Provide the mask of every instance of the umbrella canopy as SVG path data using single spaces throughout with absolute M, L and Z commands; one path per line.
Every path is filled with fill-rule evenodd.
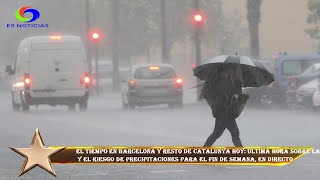
M 198 67 L 194 69 L 194 75 L 201 80 L 206 80 L 215 76 L 219 76 L 219 72 L 224 69 L 228 67 L 233 67 L 236 74 L 241 80 L 243 87 L 258 87 L 271 84 L 274 80 L 274 75 L 267 70 L 261 63 L 250 58 L 246 56 L 221 55 L 209 60 L 203 64 L 199 65 Z

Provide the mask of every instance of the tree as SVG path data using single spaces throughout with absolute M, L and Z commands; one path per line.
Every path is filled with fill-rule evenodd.
M 320 38 L 320 31 L 319 27 L 320 23 L 320 0 L 309 0 L 308 4 L 308 8 L 310 12 L 310 13 L 307 19 L 307 23 L 311 25 L 312 26 L 304 31 L 312 38 L 316 40 L 319 40 Z
M 159 2 L 156 0 L 120 0 L 119 3 L 119 38 L 118 42 L 120 59 L 126 61 L 132 57 L 145 53 L 148 48 L 154 43 L 155 32 L 158 31 L 158 24 L 155 23 L 156 15 L 153 11 L 152 6 L 153 1 Z M 113 21 L 111 11 L 112 13 L 112 3 L 108 0 L 105 7 L 105 12 L 101 13 L 105 22 L 106 26 L 106 31 L 109 32 L 112 28 L 112 23 Z M 112 42 L 114 37 L 109 36 L 109 42 Z
M 261 15 L 260 10 L 262 2 L 262 0 L 247 0 L 247 18 L 249 25 L 250 44 L 251 57 L 258 58 L 260 57 L 260 51 L 259 32 L 259 27 L 260 19 Z

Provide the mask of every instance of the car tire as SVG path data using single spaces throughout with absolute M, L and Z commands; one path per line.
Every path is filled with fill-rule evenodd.
M 136 106 L 133 102 L 129 102 L 128 105 L 128 109 L 130 110 L 134 110 Z
M 30 106 L 28 100 L 25 95 L 24 96 L 21 92 L 20 94 L 21 100 L 21 107 L 23 112 L 29 112 L 30 108 Z
M 293 103 L 288 103 L 287 106 L 290 111 L 293 111 L 297 109 L 297 105 Z
M 11 93 L 12 109 L 12 110 L 16 112 L 16 111 L 20 111 L 20 104 L 15 103 L 13 99 L 13 93 Z
M 179 107 L 179 109 L 183 108 L 183 103 L 182 102 L 178 102 L 176 105 L 178 109 Z
M 88 108 L 88 104 L 87 100 L 81 100 L 79 104 L 79 107 L 80 111 L 86 111 Z
M 23 101 L 22 107 L 22 111 L 25 112 L 29 112 L 30 108 L 29 104 L 28 103 L 24 103 Z
M 320 107 L 313 105 L 312 104 L 312 109 L 314 112 L 318 112 L 320 108 Z
M 71 111 L 75 111 L 76 105 L 77 104 L 73 103 L 68 105 L 68 110 Z
M 126 103 L 122 101 L 122 108 L 124 109 L 128 109 L 128 104 L 126 104 Z

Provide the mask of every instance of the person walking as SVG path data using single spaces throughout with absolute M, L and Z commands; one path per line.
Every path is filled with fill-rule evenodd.
M 240 139 L 240 133 L 235 119 L 238 115 L 237 109 L 237 99 L 242 93 L 242 89 L 241 80 L 234 78 L 234 72 L 232 68 L 225 68 L 218 73 L 219 76 L 217 78 L 213 77 L 208 78 L 204 85 L 201 93 L 201 97 L 206 99 L 212 110 L 212 114 L 215 118 L 215 126 L 213 131 L 211 135 L 207 139 L 203 147 L 208 147 L 213 145 L 216 140 L 221 136 L 227 128 L 231 134 L 232 140 L 234 145 L 238 147 L 243 147 L 242 143 Z
M 255 88 L 268 85 L 273 86 L 275 80 L 274 75 L 270 72 L 259 62 L 246 56 L 240 56 L 236 55 L 222 55 L 212 58 L 193 69 L 194 75 L 199 79 L 205 82 L 200 94 L 200 98 L 205 98 L 212 110 L 212 114 L 215 118 L 215 128 L 204 144 L 205 147 L 210 146 L 222 135 L 226 128 L 230 131 L 234 145 L 242 148 L 242 143 L 240 139 L 240 133 L 235 119 L 240 115 L 249 97 L 249 95 L 242 93 L 242 88 L 253 87 Z

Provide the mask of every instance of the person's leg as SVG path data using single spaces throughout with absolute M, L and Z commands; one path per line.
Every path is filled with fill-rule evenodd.
M 232 119 L 228 121 L 227 120 L 226 127 L 230 132 L 231 133 L 232 139 L 234 146 L 239 147 L 243 147 L 243 146 L 240 139 L 240 133 L 236 122 L 235 119 Z
M 204 147 L 208 147 L 212 146 L 217 139 L 222 135 L 225 129 L 224 122 L 223 124 L 223 120 L 217 119 L 216 119 L 215 123 L 215 127 L 213 132 L 212 133 L 207 139 L 204 145 Z

